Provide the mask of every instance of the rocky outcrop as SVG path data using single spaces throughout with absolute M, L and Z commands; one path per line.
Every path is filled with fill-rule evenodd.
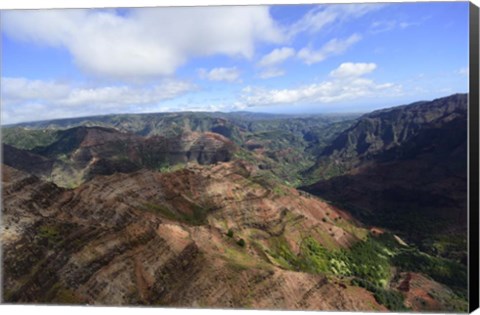
M 327 147 L 323 151 L 319 157 L 316 165 L 309 172 L 314 172 L 321 168 L 324 175 L 328 174 L 329 168 L 325 165 L 332 162 L 338 168 L 346 172 L 357 167 L 371 160 L 379 160 L 384 161 L 411 158 L 426 151 L 434 149 L 439 143 L 430 143 L 438 140 L 431 137 L 441 138 L 445 147 L 446 143 L 451 147 L 443 149 L 453 149 L 461 143 L 466 142 L 467 94 L 458 94 L 428 102 L 421 102 L 372 112 L 361 117 L 351 127 L 344 131 Z M 444 132 L 441 137 L 435 134 Z M 444 129 L 455 132 L 448 132 Z

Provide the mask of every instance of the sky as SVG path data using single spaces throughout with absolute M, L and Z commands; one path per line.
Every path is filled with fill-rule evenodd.
M 468 91 L 468 2 L 431 2 L 421 3 L 295 5 L 114 9 L 4 10 L 0 12 L 1 40 L 1 124 L 118 113 L 137 113 L 187 111 L 243 111 L 302 114 L 307 113 L 364 112 Z

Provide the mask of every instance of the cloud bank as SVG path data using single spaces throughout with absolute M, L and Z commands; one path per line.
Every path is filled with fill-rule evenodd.
M 10 37 L 24 41 L 33 41 L 43 45 L 66 48 L 76 64 L 83 70 L 96 76 L 117 79 L 141 79 L 147 77 L 171 75 L 191 58 L 219 54 L 249 58 L 253 57 L 256 42 L 279 43 L 284 39 L 282 33 L 270 16 L 268 7 L 260 6 L 244 6 L 240 7 L 183 7 L 133 9 L 124 14 L 114 10 L 52 10 L 12 11 L 2 12 L 2 29 Z
M 177 80 L 166 79 L 149 86 L 129 86 L 125 85 L 96 87 L 80 87 L 53 81 L 30 80 L 23 78 L 7 78 L 1 78 L 2 92 L 2 121 L 10 123 L 31 120 L 32 113 L 35 113 L 35 120 L 113 113 L 154 110 L 164 101 L 175 98 L 195 89 L 191 83 Z
M 265 106 L 269 106 L 287 104 L 296 104 L 300 103 L 319 104 L 333 103 L 371 97 L 391 97 L 398 96 L 402 91 L 402 86 L 391 83 L 377 83 L 363 76 L 375 70 L 377 66 L 373 63 L 343 63 L 337 68 L 330 72 L 330 79 L 317 83 L 301 86 L 296 88 L 280 89 L 266 89 L 250 86 L 243 89 L 242 101 L 241 103 L 244 107 Z

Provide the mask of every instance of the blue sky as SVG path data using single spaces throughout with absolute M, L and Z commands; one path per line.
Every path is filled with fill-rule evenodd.
M 468 2 L 450 3 L 413 3 L 263 6 L 186 8 L 59 10 L 1 11 L 2 69 L 2 124 L 16 122 L 115 113 L 178 111 L 233 111 L 242 110 L 281 113 L 361 112 L 468 91 Z

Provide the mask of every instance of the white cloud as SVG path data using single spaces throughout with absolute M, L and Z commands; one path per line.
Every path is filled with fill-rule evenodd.
M 295 50 L 289 47 L 281 47 L 283 48 L 279 48 L 275 49 L 268 54 L 262 57 L 258 64 L 261 67 L 270 67 L 276 65 L 277 65 L 283 62 L 287 59 L 295 55 Z
M 336 69 L 330 72 L 330 76 L 337 78 L 358 77 L 369 73 L 375 70 L 378 66 L 374 63 L 353 63 L 347 62 L 349 63 L 343 63 Z
M 375 33 L 373 34 L 380 33 L 390 31 L 396 29 L 405 29 L 409 27 L 420 25 L 420 23 L 416 22 L 408 22 L 402 21 L 402 22 L 395 20 L 381 20 L 377 21 L 374 21 L 370 26 L 370 32 Z
M 298 21 L 292 25 L 288 33 L 290 38 L 291 37 L 303 32 L 315 33 L 330 25 L 339 25 L 339 23 L 363 16 L 370 12 L 376 11 L 384 6 L 380 4 L 338 4 L 320 5 L 311 10 Z
M 464 67 L 460 69 L 459 69 L 457 73 L 463 76 L 469 76 L 469 69 L 468 67 Z
M 23 78 L 2 78 L 1 82 L 2 88 L 2 93 L 1 97 L 2 102 L 16 102 L 29 101 L 39 99 L 56 99 L 66 97 L 70 90 L 69 86 L 60 82 L 35 80 L 30 80 Z
M 411 22 L 413 23 L 407 22 L 400 22 L 399 25 L 400 28 L 403 29 L 413 26 L 419 25 L 419 23 L 415 23 Z
M 397 96 L 402 92 L 402 86 L 391 83 L 377 83 L 372 80 L 361 77 L 361 75 L 373 71 L 375 67 L 371 64 L 359 64 L 365 66 L 351 67 L 353 70 L 344 70 L 348 68 L 342 65 L 333 71 L 332 79 L 295 88 L 281 89 L 266 89 L 255 87 L 248 87 L 243 90 L 242 103 L 246 106 L 266 106 L 286 104 L 307 103 L 317 103 L 321 104 L 355 100 L 363 98 L 386 96 L 392 97 Z M 358 64 L 346 63 L 352 65 L 360 65 Z
M 232 67 L 228 68 L 214 68 L 209 71 L 205 69 L 199 69 L 198 74 L 199 72 L 199 76 L 203 79 L 207 79 L 211 81 L 221 81 L 234 82 L 238 82 L 240 77 L 240 73 L 238 69 L 235 67 Z
M 70 117 L 111 113 L 116 112 L 129 112 L 143 110 L 155 107 L 164 101 L 169 100 L 193 90 L 194 86 L 188 82 L 165 79 L 154 85 L 144 86 L 106 86 L 93 88 L 72 86 L 62 83 L 50 81 L 29 80 L 22 78 L 2 78 L 1 82 L 2 88 L 2 114 L 4 123 L 10 123 L 24 121 Z
M 389 31 L 394 29 L 397 25 L 397 21 L 395 20 L 389 20 L 387 21 L 376 21 L 371 24 L 370 28 L 372 33 L 380 33 Z
M 295 56 L 295 49 L 288 47 L 284 47 L 280 48 L 276 48 L 269 53 L 263 56 L 261 60 L 256 64 L 260 67 L 265 68 L 259 73 L 258 77 L 262 79 L 267 79 L 281 76 L 285 75 L 285 71 L 281 69 L 277 68 L 277 66 L 284 62 L 289 58 Z
M 267 79 L 281 76 L 285 75 L 285 71 L 281 69 L 271 68 L 270 68 L 261 72 L 258 76 L 259 78 L 263 79 Z
M 225 7 L 183 7 L 132 9 L 121 15 L 115 10 L 48 10 L 12 11 L 2 12 L 2 30 L 10 37 L 24 41 L 31 41 L 45 45 L 66 48 L 77 65 L 86 72 L 102 77 L 118 79 L 136 79 L 173 74 L 177 68 L 193 57 L 219 54 L 249 58 L 253 57 L 255 42 L 281 43 L 283 39 L 282 33 L 269 14 L 269 8 L 264 6 L 253 6 Z
M 308 47 L 303 48 L 298 52 L 297 56 L 305 63 L 309 65 L 320 62 L 332 56 L 341 54 L 347 50 L 351 46 L 361 40 L 361 36 L 357 34 L 354 34 L 344 40 L 335 38 L 329 41 L 318 50 L 313 50 Z

